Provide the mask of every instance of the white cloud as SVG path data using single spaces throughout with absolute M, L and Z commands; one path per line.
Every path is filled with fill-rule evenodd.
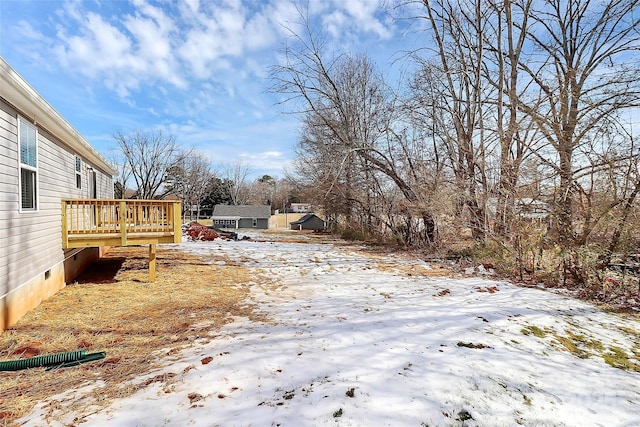
M 208 8 L 200 10 L 190 27 L 185 28 L 180 48 L 177 53 L 195 75 L 198 79 L 208 79 L 219 69 L 229 68 L 229 57 L 240 57 L 244 51 L 243 40 L 243 29 L 245 20 L 244 11 L 235 4 L 226 9 L 208 4 Z
M 375 0 L 352 0 L 346 1 L 334 0 L 330 9 L 317 9 L 316 13 L 321 16 L 324 27 L 331 35 L 335 39 L 340 40 L 346 38 L 361 38 L 362 34 L 367 35 L 373 35 L 378 38 L 384 40 L 390 39 L 393 35 L 394 30 L 391 22 L 387 22 L 377 15 L 382 15 L 383 3 Z
M 44 42 L 48 39 L 44 35 L 37 30 L 28 22 L 24 20 L 19 20 L 13 29 L 15 32 L 19 33 L 21 37 L 31 42 Z
M 137 88 L 138 84 L 137 79 L 119 75 L 118 70 L 124 68 L 135 70 L 140 68 L 139 60 L 131 55 L 131 41 L 119 29 L 104 21 L 99 15 L 89 12 L 80 23 L 79 35 L 69 35 L 67 28 L 59 26 L 57 35 L 64 44 L 56 46 L 55 51 L 58 61 L 67 68 L 93 80 L 101 78 L 105 81 L 106 86 L 115 91 L 122 97 L 126 97 L 131 89 Z
M 261 171 L 269 171 L 276 175 L 280 175 L 291 166 L 291 159 L 287 158 L 283 153 L 276 151 L 264 151 L 266 152 L 250 153 L 244 152 L 237 155 L 237 159 L 243 163 L 249 165 L 252 171 L 252 172 L 260 174 Z
M 271 20 L 270 17 L 263 14 L 256 14 L 246 23 L 246 33 L 247 37 L 245 42 L 248 50 L 253 51 L 273 45 L 278 39 L 274 30 L 274 24 Z
M 337 10 L 327 15 L 324 15 L 322 19 L 324 27 L 329 34 L 335 39 L 341 38 L 344 28 L 346 22 L 347 24 L 347 16 L 341 11 Z
M 273 0 L 266 2 L 252 2 L 240 0 L 222 0 L 212 1 L 186 0 L 177 4 L 170 2 L 151 3 L 147 0 L 131 0 L 131 3 L 113 3 L 114 7 L 110 8 L 80 1 L 66 1 L 58 13 L 56 38 L 50 41 L 31 23 L 22 20 L 16 27 L 32 44 L 51 45 L 57 61 L 70 71 L 92 81 L 99 81 L 122 98 L 129 98 L 143 86 L 149 87 L 165 83 L 182 90 L 206 80 L 223 81 L 232 88 L 227 92 L 235 93 L 232 86 L 253 76 L 266 77 L 268 66 L 275 63 L 281 39 L 289 30 L 298 31 L 301 19 L 295 4 L 292 0 Z M 309 2 L 309 12 L 313 19 L 320 18 L 324 29 L 336 40 L 357 39 L 359 34 L 368 34 L 383 39 L 388 38 L 393 28 L 379 19 L 381 0 L 329 0 Z
M 189 8 L 192 12 L 197 13 L 199 9 L 200 5 L 200 4 L 199 0 L 186 0 L 184 1 Z
M 135 56 L 144 59 L 146 69 L 141 70 L 143 75 L 154 75 L 161 80 L 169 82 L 179 88 L 183 88 L 187 86 L 179 71 L 178 66 L 174 59 L 174 48 L 171 41 L 176 33 L 175 24 L 161 9 L 151 6 L 144 2 L 137 0 L 136 4 L 139 8 L 135 16 L 127 16 L 124 20 L 124 25 L 132 36 L 136 43 Z
M 170 1 L 132 0 L 128 2 L 98 2 L 69 1 L 54 15 L 43 21 L 56 28 L 55 34 L 39 21 L 25 20 L 13 25 L 27 46 L 38 46 L 41 58 L 36 58 L 39 64 L 64 67 L 62 74 L 81 76 L 85 91 L 104 98 L 104 88 L 118 95 L 131 109 L 114 121 L 121 127 L 160 126 L 177 137 L 184 146 L 212 147 L 212 154 L 223 160 L 234 160 L 238 156 L 257 169 L 281 170 L 291 162 L 283 153 L 288 151 L 296 137 L 297 124 L 292 116 L 274 116 L 275 96 L 264 93 L 269 85 L 269 66 L 276 64 L 284 38 L 292 31 L 302 32 L 300 13 L 291 0 L 252 1 L 248 0 L 187 0 L 176 3 Z M 312 23 L 318 30 L 329 31 L 330 42 L 338 49 L 363 40 L 381 40 L 391 28 L 381 20 L 377 0 L 312 0 L 309 5 Z
M 353 20 L 357 28 L 363 31 L 375 34 L 382 39 L 389 39 L 393 34 L 392 29 L 387 27 L 385 23 L 380 20 L 376 16 L 380 11 L 383 4 L 379 2 L 371 0 L 351 0 L 344 2 L 339 2 Z
M 48 55 L 52 48 L 51 44 L 51 40 L 47 37 L 29 22 L 24 20 L 20 20 L 11 28 L 11 32 L 7 31 L 0 35 L 0 38 L 4 37 L 7 42 L 11 43 L 12 48 L 24 58 L 29 58 L 42 69 L 51 69 L 55 64 Z
M 193 22 L 185 28 L 183 41 L 178 54 L 197 78 L 203 79 L 216 78 L 218 70 L 233 70 L 234 74 L 242 78 L 247 77 L 245 70 L 246 62 L 254 59 L 258 55 L 264 60 L 272 61 L 269 52 L 269 47 L 277 47 L 278 23 L 273 19 L 274 8 L 268 4 L 260 9 L 261 4 L 251 4 L 252 8 L 239 1 L 227 1 L 215 3 L 207 3 L 205 7 L 200 8 L 199 13 L 192 16 Z
M 166 16 L 162 10 L 143 1 L 136 0 L 133 14 L 121 16 L 120 19 L 106 18 L 94 12 L 81 9 L 82 3 L 66 3 L 64 9 L 67 13 L 57 28 L 57 37 L 59 41 L 54 51 L 59 62 L 71 71 L 93 80 L 102 80 L 107 88 L 113 90 L 122 98 L 127 98 L 143 84 L 159 81 L 167 82 L 179 88 L 185 88 L 186 84 L 173 60 L 173 49 L 171 39 L 175 31 L 175 26 L 171 19 Z

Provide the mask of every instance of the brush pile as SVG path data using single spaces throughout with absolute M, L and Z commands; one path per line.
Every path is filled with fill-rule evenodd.
M 192 222 L 184 225 L 183 227 L 184 233 L 189 240 L 196 241 L 211 241 L 216 239 L 221 236 L 214 230 L 197 222 Z

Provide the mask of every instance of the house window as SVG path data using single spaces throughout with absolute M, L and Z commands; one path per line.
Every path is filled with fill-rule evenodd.
M 76 188 L 81 190 L 82 186 L 81 165 L 82 163 L 81 158 L 76 156 L 75 161 L 75 168 L 76 184 Z
M 37 166 L 37 131 L 35 127 L 22 119 L 19 119 L 18 134 L 20 153 L 20 197 L 21 209 L 25 211 L 33 211 L 37 210 L 37 175 L 38 171 Z

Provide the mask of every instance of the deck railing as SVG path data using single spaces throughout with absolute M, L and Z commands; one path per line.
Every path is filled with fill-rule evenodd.
M 64 199 L 62 203 L 62 234 L 64 248 L 73 248 L 99 246 L 124 246 L 138 244 L 179 243 L 181 239 L 181 202 L 177 201 L 144 200 L 128 199 L 124 200 L 110 199 Z

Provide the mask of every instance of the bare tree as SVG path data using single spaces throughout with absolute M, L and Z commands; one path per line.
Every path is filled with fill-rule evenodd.
M 421 81 L 429 90 L 425 100 L 440 135 L 458 181 L 464 182 L 468 208 L 475 210 L 473 198 L 478 183 L 485 192 L 493 187 L 485 166 L 493 163 L 500 166 L 497 184 L 499 213 L 498 228 L 503 229 L 508 222 L 517 185 L 525 184 L 519 169 L 527 155 L 536 155 L 540 164 L 558 177 L 554 207 L 559 242 L 563 247 L 584 246 L 599 221 L 597 216 L 608 212 L 595 209 L 595 193 L 601 192 L 602 170 L 610 164 L 625 165 L 632 154 L 621 147 L 613 158 L 610 143 L 619 115 L 626 109 L 640 106 L 639 62 L 637 54 L 640 49 L 640 18 L 637 14 L 639 0 L 610 0 L 603 2 L 587 0 L 563 1 L 510 0 L 505 2 L 485 0 L 461 3 L 444 0 L 422 0 L 435 42 L 434 55 L 421 62 Z M 494 150 L 486 143 L 492 140 L 499 142 L 494 160 L 485 156 Z M 495 118 L 495 129 L 487 127 L 487 114 Z M 531 145 L 541 137 L 547 144 Z M 608 207 L 619 202 L 611 199 Z M 433 57 L 440 59 L 436 67 Z
M 588 190 L 580 178 L 589 162 L 587 151 L 601 149 L 592 143 L 609 127 L 617 114 L 626 109 L 640 105 L 640 63 L 637 53 L 640 49 L 640 16 L 637 12 L 638 0 L 611 0 L 604 2 L 550 0 L 531 11 L 532 24 L 527 31 L 528 40 L 533 50 L 545 54 L 537 57 L 520 58 L 519 66 L 530 82 L 531 88 L 518 104 L 519 108 L 531 118 L 555 151 L 557 162 L 548 163 L 558 174 L 559 180 L 555 203 L 559 238 L 562 245 L 567 248 L 585 244 L 592 227 L 584 221 L 578 226 L 574 204 L 580 195 L 585 196 Z
M 202 154 L 192 150 L 188 155 L 180 156 L 177 162 L 169 168 L 167 175 L 167 191 L 172 192 L 183 200 L 184 216 L 188 210 L 191 219 L 194 209 L 196 212 L 196 220 L 199 220 L 201 203 L 210 192 L 212 184 L 212 181 L 215 176 L 211 169 L 211 162 Z
M 227 189 L 230 196 L 232 205 L 243 205 L 248 203 L 250 198 L 250 191 L 248 179 L 251 169 L 249 165 L 239 160 L 232 164 L 228 164 L 224 166 L 224 181 L 228 187 Z
M 515 198 L 522 163 L 530 150 L 530 141 L 536 137 L 532 127 L 533 122 L 522 116 L 519 107 L 519 101 L 522 90 L 519 86 L 521 80 L 519 66 L 524 51 L 530 19 L 529 15 L 533 0 L 529 0 L 497 2 L 490 0 L 487 5 L 491 13 L 491 18 L 486 22 L 489 28 L 484 37 L 486 48 L 486 58 L 483 62 L 484 76 L 496 90 L 496 99 L 488 101 L 495 105 L 496 129 L 499 145 L 499 162 L 500 168 L 497 188 L 496 221 L 495 229 L 499 236 L 504 236 L 512 221 Z
M 114 185 L 114 197 L 117 199 L 124 199 L 128 184 L 129 181 L 132 175 L 132 172 L 129 163 L 121 158 L 121 156 L 113 155 L 111 159 L 111 164 L 114 165 L 118 173 Z
M 353 157 L 345 153 L 345 149 L 338 144 L 333 143 L 330 133 L 321 123 L 316 123 L 313 114 L 308 114 L 302 119 L 303 123 L 297 147 L 297 154 L 295 164 L 295 171 L 297 175 L 297 182 L 303 187 L 310 200 L 315 204 L 324 208 L 325 212 L 330 213 L 332 223 L 336 223 L 340 220 L 348 224 L 352 224 L 354 213 L 355 188 L 354 183 L 358 172 L 354 167 Z
M 426 16 L 435 44 L 433 51 L 435 58 L 424 59 L 414 55 L 420 65 L 416 82 L 429 80 L 431 93 L 427 94 L 429 105 L 435 105 L 438 111 L 430 117 L 439 121 L 437 134 L 442 140 L 460 191 L 460 203 L 469 209 L 471 230 L 474 238 L 481 240 L 485 237 L 485 212 L 484 201 L 488 188 L 486 172 L 486 138 L 484 118 L 488 86 L 482 75 L 485 55 L 485 33 L 490 13 L 481 0 L 463 3 L 450 0 L 423 0 Z
M 275 186 L 273 190 L 273 195 L 271 201 L 271 205 L 276 209 L 280 209 L 283 211 L 287 209 L 293 195 L 293 189 L 295 186 L 294 182 L 288 178 L 281 178 L 275 180 Z
M 339 55 L 327 59 L 321 39 L 313 34 L 302 12 L 305 34 L 292 33 L 293 45 L 286 46 L 284 63 L 272 68 L 274 91 L 288 96 L 288 101 L 299 101 L 298 111 L 305 125 L 301 147 L 306 156 L 325 177 L 331 180 L 328 186 L 326 197 L 338 188 L 343 204 L 334 203 L 334 208 L 341 205 L 348 216 L 357 204 L 369 219 L 372 214 L 374 204 L 371 199 L 381 175 L 394 184 L 407 201 L 404 214 L 412 217 L 414 208 L 419 206 L 419 196 L 394 158 L 397 139 L 393 130 L 394 99 L 372 60 L 366 55 Z M 418 208 L 417 217 L 423 222 L 422 233 L 424 241 L 433 242 L 435 238 L 435 220 L 429 212 Z M 354 197 L 356 187 L 361 197 Z
M 255 180 L 249 185 L 250 203 L 262 205 L 279 206 L 274 201 L 274 196 L 276 192 L 278 181 L 269 175 L 265 175 Z
M 160 131 L 151 131 L 147 132 L 135 130 L 127 134 L 117 131 L 114 135 L 115 141 L 122 154 L 124 161 L 128 166 L 137 188 L 137 198 L 144 199 L 152 199 L 158 196 L 158 193 L 165 181 L 166 174 L 169 168 L 175 164 L 183 154 L 173 136 L 167 135 Z

